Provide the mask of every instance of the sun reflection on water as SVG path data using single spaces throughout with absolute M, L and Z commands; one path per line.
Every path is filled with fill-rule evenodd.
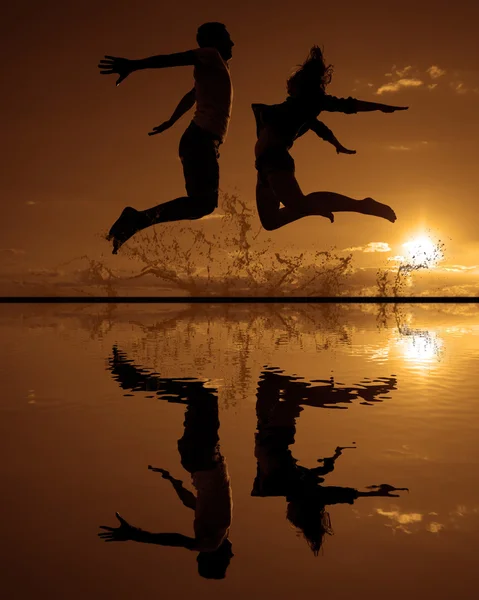
M 444 349 L 444 340 L 434 331 L 428 331 L 409 329 L 407 326 L 396 339 L 396 344 L 404 360 L 409 363 L 413 362 L 415 367 L 420 368 L 425 368 L 430 367 L 438 363 L 441 359 Z

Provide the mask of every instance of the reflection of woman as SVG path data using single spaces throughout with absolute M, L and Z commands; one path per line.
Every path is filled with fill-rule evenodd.
M 333 69 L 325 63 L 321 49 L 315 45 L 311 50 L 307 59 L 287 81 L 288 98 L 285 102 L 276 105 L 252 104 L 256 120 L 258 140 L 255 147 L 256 165 L 258 176 L 256 194 L 258 211 L 262 225 L 269 230 L 274 230 L 305 216 L 318 215 L 334 220 L 333 212 L 350 211 L 384 218 L 394 223 L 396 215 L 390 207 L 371 198 L 356 200 L 341 194 L 323 191 L 304 195 L 295 177 L 295 163 L 289 152 L 296 139 L 310 130 L 335 146 L 338 153 L 355 154 L 339 143 L 331 132 L 317 117 L 323 111 L 350 113 L 373 111 L 391 112 L 407 108 L 356 100 L 352 98 L 340 99 L 326 94 L 326 86 L 330 83 Z
M 353 488 L 321 485 L 324 481 L 323 476 L 333 471 L 337 459 L 345 448 L 337 447 L 333 456 L 317 460 L 323 465 L 312 468 L 307 468 L 298 464 L 289 447 L 295 443 L 296 419 L 303 409 L 300 405 L 305 393 L 304 383 L 271 371 L 264 371 L 258 385 L 256 411 L 257 415 L 257 431 L 255 435 L 255 455 L 257 459 L 257 475 L 253 485 L 252 496 L 285 496 L 287 501 L 286 519 L 302 534 L 315 555 L 319 553 L 325 534 L 332 534 L 330 518 L 325 506 L 342 503 L 353 504 L 358 497 L 372 496 L 398 497 L 390 492 L 406 488 L 395 488 L 386 484 L 368 487 L 369 491 L 361 492 Z M 334 388 L 326 387 L 316 388 L 323 390 L 322 405 L 328 404 L 328 399 Z
M 107 532 L 98 534 L 107 541 L 133 541 L 186 548 L 199 553 L 197 558 L 199 574 L 204 577 L 218 579 L 224 578 L 232 556 L 231 543 L 228 538 L 232 515 L 232 492 L 226 463 L 220 451 L 218 431 L 219 427 L 218 402 L 215 391 L 204 387 L 203 382 L 184 380 L 170 380 L 147 374 L 130 363 L 123 354 L 115 349 L 112 370 L 123 389 L 129 381 L 137 391 L 140 379 L 145 389 L 167 388 L 169 394 L 177 394 L 179 398 L 187 398 L 184 435 L 178 442 L 182 465 L 191 475 L 193 485 L 196 490 L 196 496 L 184 487 L 181 480 L 173 478 L 166 470 L 149 466 L 150 470 L 161 473 L 163 478 L 171 482 L 178 496 L 185 506 L 194 510 L 194 536 L 190 537 L 177 533 L 152 533 L 132 526 L 116 512 L 120 527 L 100 526 Z

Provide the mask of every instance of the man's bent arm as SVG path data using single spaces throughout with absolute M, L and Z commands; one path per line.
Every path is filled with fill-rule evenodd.
M 183 115 L 193 107 L 196 101 L 196 97 L 195 88 L 193 88 L 181 99 L 169 120 L 170 123 L 172 124 L 179 120 Z

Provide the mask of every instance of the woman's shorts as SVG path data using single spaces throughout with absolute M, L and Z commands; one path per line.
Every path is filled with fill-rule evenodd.
M 295 172 L 295 164 L 294 160 L 286 148 L 270 148 L 264 152 L 256 159 L 255 166 L 260 176 L 261 180 L 266 183 L 267 179 L 267 176 L 276 171 L 287 171 L 293 173 Z

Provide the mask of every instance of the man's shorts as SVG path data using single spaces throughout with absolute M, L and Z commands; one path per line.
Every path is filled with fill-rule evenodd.
M 179 154 L 183 167 L 187 197 L 215 199 L 217 206 L 219 187 L 219 147 L 221 142 L 210 133 L 191 122 L 180 140 L 179 149 Z

